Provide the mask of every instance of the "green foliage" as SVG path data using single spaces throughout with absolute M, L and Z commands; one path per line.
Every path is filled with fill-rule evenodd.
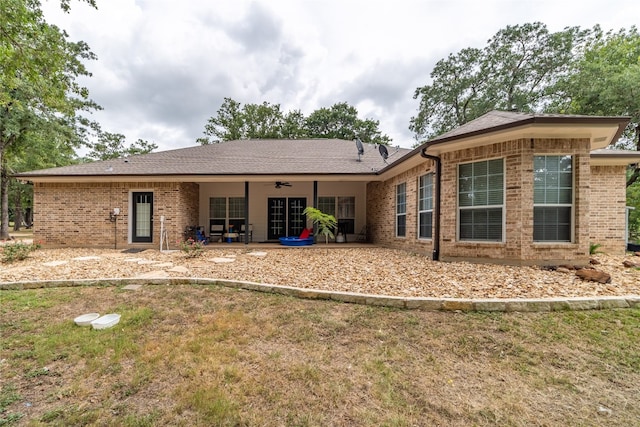
M 337 225 L 337 219 L 332 215 L 323 213 L 318 209 L 311 207 L 307 207 L 303 212 L 304 216 L 305 214 L 316 226 L 316 234 L 320 234 L 325 236 L 325 243 L 328 243 L 328 238 L 334 238 L 333 231 Z
M 0 247 L 0 260 L 4 263 L 8 263 L 19 260 L 23 260 L 27 258 L 30 253 L 34 251 L 41 246 L 33 243 L 29 244 L 18 241 L 18 242 L 6 244 Z
M 600 254 L 603 252 L 598 250 L 602 245 L 597 243 L 590 243 L 590 247 L 589 252 L 590 255 Z
M 306 120 L 305 125 L 307 133 L 309 137 L 318 138 L 333 138 L 351 140 L 358 138 L 369 143 L 382 144 L 390 144 L 391 138 L 381 133 L 378 128 L 380 122 L 370 119 L 362 120 L 358 118 L 358 113 L 356 108 L 351 106 L 345 102 L 335 104 L 329 108 L 321 108 L 312 112 Z
M 634 208 L 629 213 L 629 220 L 628 224 L 629 230 L 629 240 L 636 243 L 640 242 L 640 182 L 636 181 L 635 183 L 627 187 L 627 205 Z
M 200 241 L 197 241 L 192 238 L 179 242 L 180 251 L 184 252 L 187 258 L 194 258 L 199 257 L 203 254 L 204 250 L 204 243 Z
M 576 43 L 580 41 L 583 34 L 578 28 L 569 28 L 556 33 L 550 33 L 544 24 L 538 22 L 506 27 L 494 35 L 483 49 L 467 48 L 438 62 L 431 74 L 432 84 L 417 88 L 413 98 L 421 100 L 417 116 L 410 119 L 410 127 L 418 141 L 441 134 L 478 117 L 494 109 L 526 111 L 542 110 L 553 94 L 548 91 L 559 76 L 570 71 Z
M 0 158 L 2 203 L 0 238 L 8 238 L 8 157 L 19 159 L 37 152 L 56 158 L 58 149 L 64 151 L 80 146 L 90 129 L 90 122 L 81 116 L 80 112 L 99 108 L 88 97 L 88 90 L 77 82 L 78 78 L 90 75 L 83 62 L 96 58 L 85 42 L 71 42 L 66 32 L 46 22 L 38 0 L 3 0 L 0 4 L 0 89 Z M 69 7 L 68 1 L 62 0 L 61 5 L 66 11 Z M 53 143 L 60 145 L 54 148 Z
M 126 144 L 126 137 L 121 134 L 100 131 L 98 134 L 98 141 L 91 145 L 91 150 L 87 156 L 89 159 L 100 160 L 107 160 L 114 159 L 136 155 L 149 153 L 158 148 L 157 144 L 140 139 L 128 146 Z
M 338 103 L 330 108 L 322 108 L 312 112 L 307 118 L 298 110 L 287 112 L 282 112 L 279 104 L 272 104 L 265 102 L 261 104 L 247 104 L 243 106 L 230 98 L 225 98 L 223 103 L 216 116 L 210 117 L 205 127 L 204 136 L 197 140 L 202 144 L 207 144 L 233 140 L 254 139 L 287 139 L 310 138 L 336 138 L 352 140 L 359 136 L 363 141 L 371 143 L 386 144 L 391 143 L 391 138 L 381 133 L 378 128 L 379 122 L 371 119 L 359 120 L 357 110 L 346 103 Z

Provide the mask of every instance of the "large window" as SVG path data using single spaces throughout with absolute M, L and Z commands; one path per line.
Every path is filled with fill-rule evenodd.
M 433 182 L 434 174 L 430 173 L 420 177 L 418 187 L 419 198 L 418 203 L 418 234 L 419 238 L 428 239 L 432 238 L 433 226 Z
M 402 237 L 406 236 L 406 183 L 403 183 L 396 186 L 396 237 Z
M 236 230 L 240 230 L 241 225 L 244 224 L 245 208 L 245 197 L 211 197 L 209 200 L 209 211 L 210 223 L 222 225 L 227 229 L 231 226 Z
M 567 155 L 563 156 L 534 156 L 534 226 L 533 235 L 534 241 L 543 242 L 570 242 L 572 237 L 573 187 L 572 156 Z
M 340 231 L 346 234 L 355 234 L 355 196 L 342 196 L 338 197 L 334 196 L 322 196 L 318 198 L 318 208 L 321 212 L 333 215 L 338 222 L 338 227 Z
M 471 241 L 503 241 L 503 233 L 504 189 L 504 163 L 503 159 L 490 160 L 464 164 L 460 164 L 458 168 L 458 195 L 459 217 L 459 239 Z

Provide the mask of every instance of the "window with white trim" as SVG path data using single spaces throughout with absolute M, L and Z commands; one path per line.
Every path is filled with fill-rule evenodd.
M 396 185 L 396 237 L 406 237 L 406 183 Z
M 546 155 L 544 156 L 534 156 L 534 219 L 533 240 L 537 242 L 572 242 L 573 192 L 573 158 L 569 155 Z
M 432 238 L 433 228 L 433 182 L 434 174 L 430 173 L 419 177 L 418 188 L 418 193 L 419 197 L 418 202 L 418 237 L 424 239 L 428 239 Z
M 504 159 L 495 159 L 458 165 L 458 231 L 459 241 L 503 241 L 504 185 Z

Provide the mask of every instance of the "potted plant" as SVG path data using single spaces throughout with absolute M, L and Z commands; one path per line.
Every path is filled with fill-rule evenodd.
M 323 213 L 318 209 L 311 207 L 307 207 L 303 212 L 307 217 L 317 227 L 313 227 L 317 230 L 315 234 L 321 234 L 325 236 L 325 243 L 329 244 L 328 243 L 329 238 L 334 238 L 333 231 L 337 225 L 337 219 L 332 215 Z

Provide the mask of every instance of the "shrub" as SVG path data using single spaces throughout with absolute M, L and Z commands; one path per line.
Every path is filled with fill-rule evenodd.
M 7 263 L 12 262 L 18 260 L 23 260 L 27 258 L 31 252 L 37 250 L 41 245 L 33 243 L 29 244 L 23 242 L 17 241 L 17 242 L 4 245 L 0 249 L 0 258 L 3 263 Z
M 185 253 L 187 258 L 193 258 L 201 256 L 204 250 L 204 243 L 199 241 L 195 241 L 194 239 L 190 238 L 189 239 L 179 242 L 180 249 Z
M 601 244 L 595 243 L 596 244 L 592 243 L 591 242 L 589 251 L 590 255 L 601 254 L 604 252 L 598 250 L 601 246 Z

